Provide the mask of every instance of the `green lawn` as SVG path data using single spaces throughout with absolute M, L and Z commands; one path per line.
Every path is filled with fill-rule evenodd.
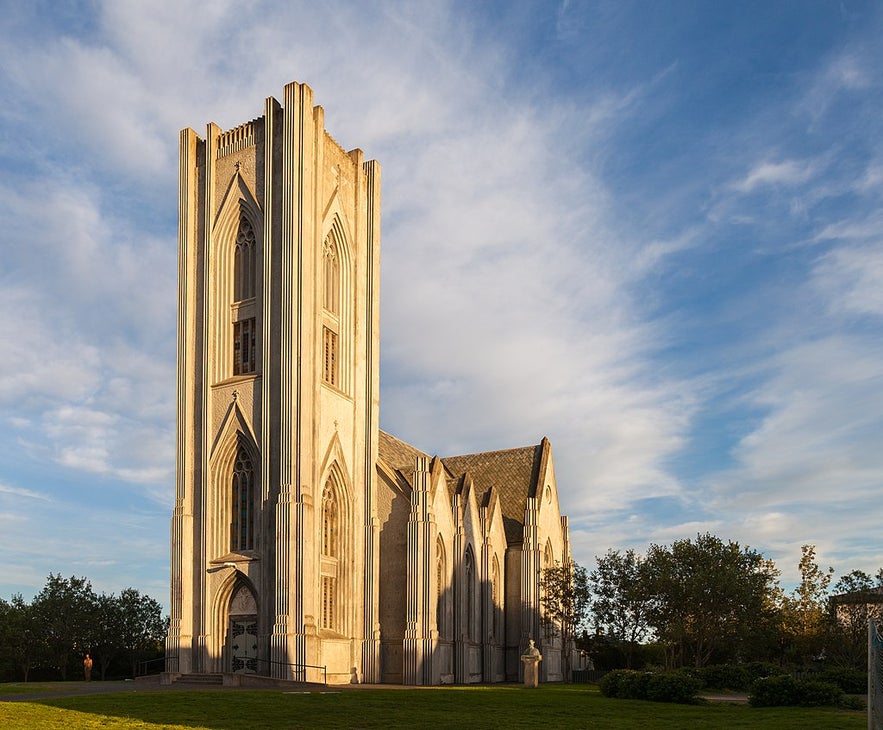
M 49 729 L 106 728 L 246 730 L 329 727 L 375 728 L 398 727 L 437 728 L 576 728 L 741 728 L 786 730 L 866 728 L 865 712 L 802 708 L 758 708 L 718 704 L 688 706 L 602 698 L 595 686 L 569 685 L 526 690 L 517 686 L 398 690 L 350 690 L 303 694 L 275 690 L 177 691 L 144 691 L 71 697 L 27 702 L 0 702 L 0 727 Z

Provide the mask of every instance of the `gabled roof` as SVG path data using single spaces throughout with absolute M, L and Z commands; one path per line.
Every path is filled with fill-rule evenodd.
M 548 455 L 548 440 L 544 438 L 541 444 L 512 449 L 440 458 L 442 463 L 451 476 L 446 481 L 451 495 L 459 491 L 468 479 L 472 480 L 478 504 L 485 506 L 492 487 L 496 489 L 499 499 L 507 543 L 520 544 L 523 539 L 524 516 L 528 497 L 535 497 L 541 468 Z M 416 456 L 429 457 L 426 453 L 381 430 L 379 434 L 379 458 L 389 467 L 399 472 L 411 486 Z
M 500 498 L 501 514 L 508 544 L 520 544 L 523 539 L 524 515 L 528 497 L 535 496 L 543 448 L 539 445 L 475 454 L 441 458 L 444 464 L 452 474 L 465 474 L 473 480 L 477 495 L 485 495 L 494 486 Z
M 429 455 L 384 431 L 379 429 L 378 450 L 380 459 L 391 469 L 400 471 L 406 478 L 409 484 L 411 484 L 416 458 L 423 457 L 430 459 Z

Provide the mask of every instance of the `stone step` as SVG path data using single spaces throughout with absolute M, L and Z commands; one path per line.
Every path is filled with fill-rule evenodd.
M 190 673 L 181 675 L 175 679 L 175 683 L 182 683 L 208 685 L 223 685 L 223 675 L 219 673 Z

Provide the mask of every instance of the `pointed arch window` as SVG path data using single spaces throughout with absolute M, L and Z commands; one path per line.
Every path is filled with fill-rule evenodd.
M 476 636 L 475 605 L 475 564 L 471 546 L 467 548 L 464 564 L 465 587 L 466 601 L 466 629 L 467 639 L 474 640 Z
M 342 518 L 340 492 L 336 474 L 332 473 L 325 483 L 322 496 L 321 533 L 321 552 L 320 587 L 321 593 L 320 628 L 341 632 L 342 628 L 340 605 L 341 566 L 343 554 Z
M 448 594 L 446 562 L 444 544 L 440 535 L 436 544 L 436 626 L 439 638 L 442 640 L 449 638 L 447 614 L 447 594 Z
M 497 644 L 502 643 L 502 634 L 503 630 L 502 623 L 503 612 L 502 609 L 501 578 L 499 562 L 496 555 L 494 555 L 492 566 L 491 587 L 492 636 Z
M 324 273 L 323 300 L 324 309 L 331 314 L 339 315 L 340 311 L 340 264 L 339 253 L 332 234 L 328 235 L 323 246 L 323 269 Z
M 322 372 L 323 380 L 330 385 L 340 388 L 340 298 L 341 290 L 340 253 L 333 232 L 328 234 L 323 245 L 323 331 L 322 351 L 323 355 Z
M 249 220 L 243 214 L 240 218 L 234 249 L 232 300 L 231 306 L 232 312 L 233 341 L 232 354 L 233 375 L 247 375 L 257 372 L 257 320 L 254 301 L 256 286 L 256 237 L 254 229 Z
M 255 270 L 256 242 L 254 230 L 249 221 L 243 216 L 240 221 L 235 247 L 234 260 L 234 301 L 241 301 L 255 297 Z
M 240 444 L 233 467 L 232 480 L 232 489 L 231 550 L 236 552 L 254 549 L 255 541 L 255 477 L 254 470 L 250 456 L 244 447 Z

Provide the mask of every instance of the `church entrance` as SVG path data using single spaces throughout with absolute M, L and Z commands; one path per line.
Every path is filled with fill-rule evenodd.
M 231 597 L 228 614 L 229 618 L 229 643 L 230 671 L 237 673 L 256 673 L 258 669 L 258 636 L 257 605 L 252 591 L 245 584 L 240 584 L 234 591 Z
M 235 673 L 255 673 L 257 669 L 257 622 L 256 617 L 231 617 L 230 622 L 232 670 Z

